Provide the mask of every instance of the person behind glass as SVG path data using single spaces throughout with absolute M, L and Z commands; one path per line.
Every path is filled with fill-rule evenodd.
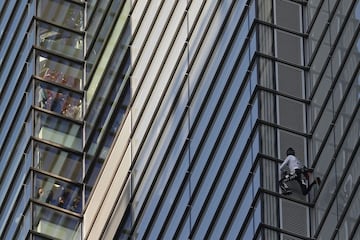
M 38 99 L 39 105 L 41 108 L 46 108 L 47 104 L 47 95 L 43 87 L 44 86 L 39 85 L 38 95 Z
M 38 190 L 36 197 L 38 199 L 43 202 L 44 202 L 45 195 L 44 194 L 44 189 L 41 187 L 39 187 Z
M 311 190 L 314 185 L 317 184 L 321 185 L 321 181 L 319 177 L 314 180 L 308 187 L 305 181 L 302 177 L 302 173 L 303 175 L 304 173 L 302 170 L 301 164 L 297 157 L 295 155 L 295 150 L 291 147 L 287 149 L 287 156 L 283 162 L 280 166 L 280 172 L 284 172 L 284 168 L 288 167 L 290 176 L 287 178 L 293 179 L 299 183 L 303 195 L 304 195 L 308 194 Z M 282 178 L 280 181 L 280 187 L 282 191 L 287 192 L 288 190 L 288 186 L 282 181 L 286 178 Z
M 71 210 L 75 212 L 80 212 L 81 208 L 81 200 L 79 196 L 76 196 L 73 200 L 70 209 Z
M 64 102 L 64 98 L 62 93 L 61 92 L 57 92 L 59 93 L 56 93 L 55 97 L 52 102 L 51 107 L 51 111 L 58 112 L 56 113 L 61 113 L 62 111 L 63 106 Z
M 59 196 L 58 201 L 58 207 L 60 207 L 64 208 L 65 201 L 63 196 Z
M 71 193 L 67 190 L 66 190 L 64 191 L 63 191 L 62 195 L 58 197 L 58 202 L 57 206 L 59 207 L 66 208 L 67 205 L 69 200 L 70 194 Z
M 53 196 L 54 194 L 53 190 L 50 190 L 47 197 L 45 202 L 48 203 L 52 204 L 53 200 Z

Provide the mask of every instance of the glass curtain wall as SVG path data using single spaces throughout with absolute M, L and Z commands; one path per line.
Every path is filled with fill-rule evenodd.
M 263 195 L 263 218 L 264 228 L 260 236 L 265 239 L 286 239 L 284 232 L 293 237 L 310 235 L 309 218 L 309 198 L 303 195 L 297 185 L 290 186 L 294 193 L 285 198 L 281 197 L 278 184 L 279 174 L 279 166 L 286 156 L 286 149 L 290 147 L 294 148 L 297 156 L 303 165 L 308 165 L 307 154 L 307 145 L 308 137 L 306 123 L 306 108 L 308 102 L 305 95 L 305 73 L 307 69 L 304 65 L 304 41 L 305 37 L 302 20 L 304 5 L 299 1 L 276 0 L 272 1 L 257 1 L 259 41 L 258 49 L 259 53 L 258 64 L 259 86 L 258 90 L 259 104 L 259 111 L 261 139 L 261 160 L 263 181 L 262 186 L 267 190 Z
M 32 213 L 32 225 L 31 229 L 32 239 L 81 239 L 81 214 L 84 203 L 82 182 L 83 176 L 83 123 L 84 49 L 85 3 L 80 1 L 38 0 L 34 2 L 36 10 L 34 14 L 36 17 L 31 28 L 35 44 L 33 58 L 34 58 L 35 72 L 29 92 L 32 97 L 33 105 L 32 117 L 33 123 L 33 139 L 29 153 L 32 157 L 31 179 L 32 185 L 32 200 L 29 209 Z

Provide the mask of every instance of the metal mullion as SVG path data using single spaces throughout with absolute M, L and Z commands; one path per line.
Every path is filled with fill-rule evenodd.
M 283 229 L 281 228 L 276 227 L 266 224 L 262 224 L 263 228 L 266 229 L 277 232 L 280 234 L 285 234 L 290 236 L 295 237 L 299 239 L 306 240 L 316 240 L 315 238 L 311 237 L 305 237 L 301 235 L 299 235 L 296 233 L 291 232 Z
M 319 76 L 317 81 L 310 94 L 309 99 L 312 99 L 314 96 L 316 91 L 320 84 L 320 81 L 325 73 L 328 65 L 330 63 L 332 55 L 337 47 L 338 42 L 339 42 L 343 35 L 343 31 L 345 30 L 346 24 L 350 17 L 352 12 L 353 7 L 356 1 L 353 1 L 352 6 L 349 10 L 337 36 L 333 43 L 333 45 L 330 50 L 327 58 L 324 63 L 323 67 L 319 73 Z M 316 56 L 317 52 L 321 46 L 322 42 L 322 41 L 325 36 L 324 36 L 318 40 L 318 46 L 314 49 L 314 53 L 310 57 L 308 64 L 309 68 L 310 67 Z M 356 36 L 359 31 L 359 25 L 355 34 L 353 38 L 351 41 L 350 46 L 353 46 L 356 39 Z M 331 22 L 328 22 L 328 23 L 325 28 L 324 35 L 326 34 L 329 26 L 330 26 Z M 334 10 L 336 10 L 338 6 L 334 7 Z M 349 53 L 348 51 L 345 55 L 346 55 L 350 54 Z M 337 5 L 341 2 L 337 1 Z M 351 52 L 351 48 L 349 48 L 350 50 Z
M 172 77 L 175 73 L 175 70 L 173 70 L 172 75 Z M 179 91 L 177 95 L 178 97 L 179 95 Z M 168 50 L 169 53 L 170 49 L 170 47 Z M 178 63 L 180 60 L 181 59 L 178 59 Z M 174 42 L 174 39 L 171 41 Z M 120 194 L 119 192 L 118 199 Z M 131 104 L 132 103 L 128 104 L 131 105 Z M 132 201 L 131 199 L 130 202 Z M 179 28 L 180 28 L 180 27 L 179 26 Z M 182 50 L 182 52 L 183 52 L 183 51 Z M 137 91 L 138 91 L 138 90 L 137 89 Z M 130 136 L 130 138 L 131 138 L 131 137 Z M 132 167 L 131 166 L 131 168 L 132 168 Z
M 60 29 L 80 35 L 83 37 L 85 36 L 85 32 L 83 31 L 78 30 L 71 28 L 67 28 L 69 27 L 53 22 L 51 22 L 45 19 L 43 19 L 37 16 L 33 16 L 35 17 L 32 19 L 36 20 L 36 23 L 43 23 Z
M 23 186 L 22 188 L 14 201 L 14 208 L 16 208 L 20 205 L 18 205 L 21 200 L 22 194 L 23 192 L 24 196 L 23 196 L 25 199 L 26 190 Z M 6 231 L 6 230 L 11 223 L 11 221 L 13 217 L 15 212 L 13 211 L 12 211 L 7 219 L 7 220 L 4 226 L 5 231 L 4 231 L 0 234 L 0 238 L 3 239 L 4 235 L 4 234 Z M 29 177 L 31 171 L 29 170 L 25 179 Z M 25 205 L 25 210 L 27 209 L 27 205 L 26 207 Z M 30 203 L 26 204 L 28 205 Z M 24 184 L 23 185 L 24 187 Z
M 326 133 L 323 139 L 326 139 L 324 140 L 323 140 L 319 148 L 319 150 L 313 162 L 313 165 L 317 165 L 316 164 L 323 149 L 325 148 L 326 142 L 330 135 L 334 126 L 333 126 L 338 118 L 344 105 L 346 101 L 346 100 L 345 96 L 340 103 L 338 109 L 333 118 L 327 132 Z M 357 73 L 355 71 L 352 80 L 349 82 L 346 92 L 347 94 L 351 89 L 352 84 L 355 82 L 356 77 Z M 357 67 L 357 71 L 359 71 L 360 67 L 360 62 Z M 325 104 L 323 108 L 327 107 L 326 106 Z M 354 117 L 355 116 L 351 117 L 354 118 Z M 320 121 L 319 119 L 318 123 Z M 310 134 L 313 135 L 313 133 Z M 351 119 L 350 121 L 352 121 Z
M 349 161 L 345 167 L 344 170 L 345 173 L 343 173 L 338 183 L 334 193 L 331 198 L 327 207 L 325 211 L 322 219 L 318 225 L 318 229 L 315 233 L 314 236 L 317 236 L 320 232 L 325 222 L 326 218 L 327 217 L 336 198 L 338 193 L 339 193 L 341 185 L 343 182 L 346 176 L 346 174 L 349 169 L 350 168 L 353 161 L 356 153 L 353 153 L 351 157 L 352 161 Z M 316 203 L 319 197 L 319 194 L 323 187 L 322 185 L 319 192 L 315 197 L 313 201 L 314 205 Z M 358 139 L 356 146 L 357 149 L 360 145 L 360 139 Z M 336 159 L 333 158 L 330 164 L 331 164 L 331 168 L 336 160 Z M 329 174 L 331 169 L 325 174 L 326 179 L 327 178 Z
M 68 91 L 74 92 L 82 96 L 82 99 L 84 99 L 84 91 L 79 89 L 73 88 L 66 85 L 61 84 L 61 83 L 50 81 L 36 75 L 33 75 L 33 79 L 40 82 L 43 82 L 49 85 L 56 86 L 58 88 L 64 89 Z
M 69 184 L 71 184 L 79 187 L 82 188 L 82 183 L 80 182 L 73 181 L 72 179 L 66 178 L 62 176 L 54 174 L 54 173 L 43 170 L 37 168 L 31 167 L 31 169 L 34 173 L 35 174 L 37 173 L 51 178 L 65 182 Z
M 59 53 L 60 52 L 54 52 L 50 50 L 34 45 L 33 48 L 35 51 L 35 57 L 39 56 L 37 55 L 45 54 L 51 56 L 52 61 L 55 58 L 63 59 L 66 61 L 68 61 L 74 63 L 83 67 L 85 63 L 84 60 L 79 60 L 81 59 L 71 57 L 67 55 Z
M 360 182 L 360 177 L 358 177 L 358 179 L 354 186 L 353 190 L 350 196 L 349 197 L 348 201 L 342 212 L 338 221 L 335 227 L 334 228 L 335 230 L 332 235 L 330 239 L 333 240 L 337 237 L 336 236 L 339 232 L 341 225 L 345 219 L 349 209 L 351 208 L 352 204 L 357 204 L 353 202 L 355 195 L 359 192 L 357 192 L 359 188 Z M 356 229 L 355 227 L 352 229 Z M 354 238 L 350 238 L 348 239 L 352 239 Z M 355 200 L 356 202 L 356 199 Z
M 54 147 L 63 151 L 64 151 L 77 155 L 81 156 L 82 154 L 82 152 L 68 147 L 66 147 L 62 145 L 52 142 L 42 139 L 33 136 L 31 137 L 35 142 L 47 145 L 51 147 Z

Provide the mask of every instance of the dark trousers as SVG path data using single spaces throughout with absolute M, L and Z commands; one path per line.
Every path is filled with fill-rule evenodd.
M 302 182 L 302 173 L 300 169 L 296 169 L 295 172 L 296 176 L 295 179 L 299 184 L 302 191 L 303 196 L 304 195 L 307 195 L 311 190 L 311 189 L 316 183 L 315 181 L 313 182 L 308 186 Z

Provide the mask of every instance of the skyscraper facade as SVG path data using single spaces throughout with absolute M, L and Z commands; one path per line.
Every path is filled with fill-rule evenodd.
M 359 62 L 360 43 L 359 36 L 360 0 L 280 0 L 168 1 L 106 0 L 102 1 L 50 0 L 29 0 L 25 1 L 2 1 L 0 13 L 1 104 L 0 133 L 0 239 L 296 239 L 360 239 L 359 152 L 360 121 L 359 108 L 360 89 Z M 288 182 L 293 194 L 283 195 L 279 189 L 279 164 L 285 159 L 287 147 L 292 147 L 303 164 L 314 169 L 309 181 L 319 176 L 322 181 L 307 195 L 302 194 L 296 182 Z
M 128 19 L 131 1 L 102 1 L 23 0 L 19 1 L 1 1 L 1 67 L 1 147 L 0 154 L 1 174 L 0 239 L 82 239 L 83 212 L 99 172 L 127 108 L 130 98 L 130 82 L 126 80 L 131 58 L 128 45 L 130 38 Z

